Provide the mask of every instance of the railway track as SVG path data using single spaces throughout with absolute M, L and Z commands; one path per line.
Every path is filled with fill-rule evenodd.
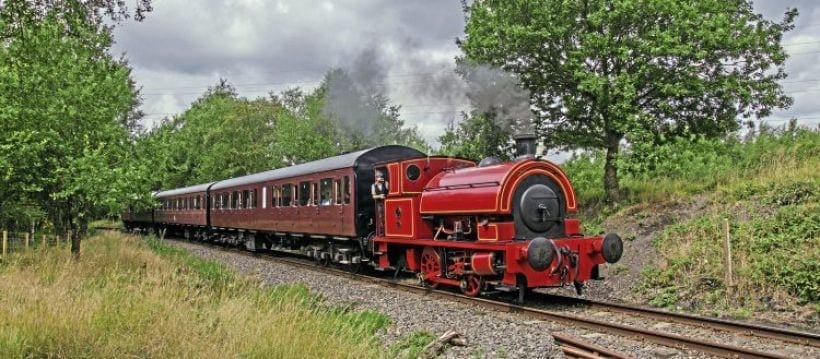
M 630 338 L 636 340 L 684 350 L 691 350 L 710 355 L 728 358 L 790 358 L 780 353 L 762 351 L 698 338 L 652 330 L 645 328 L 595 319 L 584 316 L 485 298 L 467 296 L 457 293 L 413 285 L 390 279 L 352 273 L 338 268 L 317 266 L 313 261 L 274 254 L 265 256 L 278 262 L 348 278 L 400 289 L 423 295 L 475 305 L 499 311 L 515 313 L 536 319 L 556 322 L 592 331 Z M 737 335 L 749 336 L 752 341 L 755 337 L 814 347 L 820 347 L 820 334 L 719 319 L 676 313 L 650 308 L 578 298 L 550 295 L 543 296 L 552 300 L 613 312 L 629 314 L 666 322 L 670 321 L 682 324 L 727 332 Z M 587 358 L 628 358 L 623 355 L 579 340 L 553 333 L 556 340 L 570 357 Z M 242 251 L 237 251 L 245 255 L 259 256 L 259 254 Z M 217 244 L 212 247 L 226 248 Z
M 634 305 L 593 300 L 589 299 L 547 294 L 543 294 L 541 298 L 552 303 L 564 303 L 583 306 L 587 308 L 635 315 L 667 322 L 672 322 L 712 329 L 717 329 L 734 333 L 740 335 L 764 338 L 813 347 L 820 348 L 820 334 L 808 332 L 723 319 L 697 316 L 689 314 L 672 312 L 658 309 Z
M 573 314 L 535 308 L 528 306 L 477 297 L 471 297 L 452 292 L 427 288 L 395 281 L 388 279 L 351 273 L 340 269 L 317 266 L 310 261 L 280 256 L 271 256 L 278 261 L 311 269 L 318 270 L 336 275 L 409 291 L 419 294 L 475 305 L 500 311 L 515 313 L 542 320 L 547 320 L 584 328 L 588 330 L 621 336 L 679 349 L 692 350 L 711 355 L 728 358 L 758 358 L 779 359 L 790 358 L 786 355 L 767 352 L 679 335 L 659 332 L 648 329 L 604 321 Z M 819 335 L 812 333 L 807 333 L 767 327 L 744 323 L 718 320 L 693 316 L 681 315 L 691 325 L 696 322 L 698 326 L 724 330 L 731 327 L 734 333 L 746 335 L 759 335 L 768 338 L 781 338 L 793 333 L 794 337 L 786 341 L 793 343 L 799 343 L 810 339 L 815 343 Z M 655 318 L 665 312 L 649 308 L 629 307 L 632 314 L 650 313 Z M 595 302 L 599 307 L 618 308 L 620 305 L 601 302 Z M 710 323 L 721 323 L 720 327 L 713 327 Z M 623 306 L 622 310 L 627 311 L 627 306 Z

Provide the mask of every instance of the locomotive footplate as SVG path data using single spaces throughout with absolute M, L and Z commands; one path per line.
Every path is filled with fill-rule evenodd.
M 378 267 L 386 268 L 392 266 L 397 254 L 408 263 L 414 263 L 407 269 L 419 273 L 423 283 L 427 285 L 440 284 L 465 287 L 465 279 L 469 284 L 484 283 L 515 287 L 525 283 L 526 288 L 553 287 L 567 285 L 591 279 L 598 263 L 614 259 L 613 253 L 606 253 L 609 249 L 618 247 L 615 243 L 605 247 L 603 242 L 613 242 L 618 241 L 610 235 L 609 241 L 604 241 L 601 236 L 567 238 L 488 242 L 435 240 L 431 239 L 412 239 L 389 237 L 376 237 L 372 239 L 382 255 L 377 260 Z M 467 286 L 474 289 L 475 285 Z

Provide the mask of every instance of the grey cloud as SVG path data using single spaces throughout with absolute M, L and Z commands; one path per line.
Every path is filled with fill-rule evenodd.
M 393 103 L 402 105 L 402 118 L 417 125 L 428 140 L 435 141 L 445 122 L 458 119 L 458 111 L 466 109 L 467 102 L 460 79 L 454 73 L 454 57 L 459 53 L 453 41 L 463 33 L 464 20 L 459 1 L 391 1 L 312 1 L 218 0 L 184 1 L 163 0 L 154 2 L 154 10 L 143 23 L 125 22 L 115 32 L 116 52 L 126 52 L 138 82 L 144 86 L 144 93 L 166 93 L 172 96 L 146 96 L 144 107 L 148 113 L 170 113 L 184 110 L 188 103 L 220 77 L 226 77 L 237 86 L 242 96 L 260 96 L 271 90 L 280 90 L 290 83 L 304 87 L 321 79 L 327 69 L 334 67 L 355 68 L 355 61 L 368 51 L 377 51 L 382 73 L 370 80 L 384 79 L 383 86 Z M 814 0 L 789 1 L 767 0 L 755 2 L 755 8 L 770 19 L 778 21 L 788 7 L 796 6 L 800 12 L 796 29 L 785 36 L 785 42 L 820 40 L 820 5 Z M 818 53 L 793 56 L 788 63 L 789 80 L 820 79 Z M 819 113 L 814 99 L 820 91 L 795 93 L 795 105 L 786 112 L 774 114 L 777 118 Z M 786 47 L 791 52 L 820 51 L 820 43 Z M 788 90 L 799 91 L 820 83 L 784 84 Z M 251 87 L 244 84 L 264 84 Z

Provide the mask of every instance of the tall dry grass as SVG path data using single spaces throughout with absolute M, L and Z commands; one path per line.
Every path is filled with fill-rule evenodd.
M 373 336 L 375 331 L 387 324 L 387 318 L 377 313 L 351 311 L 327 307 L 303 286 L 265 287 L 254 281 L 236 276 L 221 265 L 201 260 L 157 242 L 147 243 L 133 236 L 105 233 L 84 241 L 82 257 L 79 261 L 70 261 L 68 249 L 56 247 L 45 251 L 32 251 L 15 254 L 0 264 L 0 357 L 209 357 L 322 358 L 381 357 L 383 347 Z

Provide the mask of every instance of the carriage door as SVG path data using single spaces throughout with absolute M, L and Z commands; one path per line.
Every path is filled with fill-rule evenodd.
M 386 167 L 379 167 L 375 169 L 374 175 L 375 179 L 373 184 L 371 187 L 371 196 L 378 196 L 382 198 L 374 200 L 374 217 L 375 227 L 374 229 L 377 235 L 384 236 L 385 234 L 385 200 L 389 192 L 389 184 L 390 178 L 389 173 Z
M 336 209 L 333 202 L 333 178 L 320 178 L 318 185 L 318 192 L 316 196 L 317 200 L 318 211 L 321 221 L 328 224 L 322 227 L 324 233 L 335 234 L 339 232 L 339 222 L 334 218 L 338 215 L 335 213 Z

